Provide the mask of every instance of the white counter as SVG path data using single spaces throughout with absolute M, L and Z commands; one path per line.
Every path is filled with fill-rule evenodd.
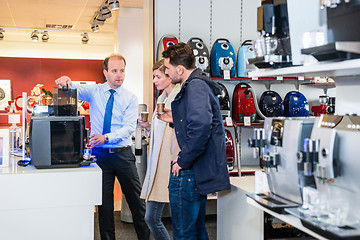
M 248 204 L 246 200 L 246 193 L 250 193 L 255 192 L 255 176 L 247 176 L 245 177 L 230 177 L 231 189 L 229 190 L 219 192 L 217 203 L 217 239 L 235 240 L 236 239 L 263 239 L 263 211 Z
M 54 169 L 36 169 L 32 166 L 23 167 L 17 166 L 13 159 L 10 168 L 0 168 L 0 239 L 8 240 L 21 240 L 25 239 L 48 240 L 71 240 L 94 239 L 94 205 L 100 205 L 102 201 L 102 171 L 95 163 L 87 167 Z

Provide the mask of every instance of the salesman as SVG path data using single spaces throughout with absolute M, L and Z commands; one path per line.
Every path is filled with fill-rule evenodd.
M 138 239 L 149 239 L 150 232 L 144 220 L 145 208 L 145 203 L 140 198 L 141 187 L 135 164 L 135 159 L 130 146 L 132 142 L 131 136 L 135 129 L 138 115 L 138 102 L 137 97 L 122 86 L 125 78 L 125 72 L 126 62 L 124 57 L 119 54 L 112 54 L 104 60 L 103 67 L 103 73 L 107 80 L 105 83 L 88 86 L 83 86 L 77 85 L 79 99 L 89 102 L 90 106 L 91 132 L 89 143 L 97 159 L 97 163 L 102 170 L 103 176 L 102 205 L 98 207 L 99 213 L 99 221 L 101 240 L 115 240 L 115 234 L 114 217 L 113 213 L 114 207 L 113 201 L 114 197 L 113 193 L 115 177 L 116 176 L 120 183 L 123 194 L 124 193 L 133 217 L 134 225 Z M 55 83 L 62 86 L 71 85 L 71 79 L 65 75 L 55 80 Z

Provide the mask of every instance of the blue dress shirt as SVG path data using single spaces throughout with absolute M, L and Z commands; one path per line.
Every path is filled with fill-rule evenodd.
M 131 136 L 135 130 L 138 116 L 138 100 L 136 96 L 122 86 L 116 89 L 115 88 L 113 110 L 111 124 L 111 131 L 107 134 L 109 138 L 109 143 L 101 145 L 104 148 L 113 148 L 130 146 L 132 144 L 132 140 Z M 78 94 L 78 99 L 89 102 L 90 108 L 90 114 L 91 134 L 102 134 L 105 111 L 107 101 L 110 96 L 110 87 L 107 82 L 103 84 L 99 84 L 87 86 L 74 84 L 71 86 L 77 88 Z

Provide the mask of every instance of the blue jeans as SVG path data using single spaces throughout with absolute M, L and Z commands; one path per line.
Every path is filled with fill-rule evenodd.
M 146 207 L 145 217 L 145 221 L 153 235 L 156 240 L 169 240 L 171 239 L 161 219 L 163 210 L 165 203 L 152 201 L 148 201 Z
M 207 199 L 207 195 L 201 195 L 195 185 L 194 177 L 194 173 L 192 169 L 180 170 L 179 177 L 171 174 L 170 178 L 169 189 L 170 206 L 171 210 L 172 222 L 173 240 L 194 240 L 198 239 L 203 240 L 209 240 L 205 225 L 206 205 Z

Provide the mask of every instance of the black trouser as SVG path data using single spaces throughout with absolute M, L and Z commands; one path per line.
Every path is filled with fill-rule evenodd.
M 131 147 L 130 149 L 115 153 L 110 153 L 105 150 L 100 151 L 96 150 L 92 152 L 97 156 L 97 163 L 103 171 L 102 205 L 98 207 L 99 213 L 99 221 L 101 240 L 115 240 L 115 235 L 114 216 L 113 212 L 114 208 L 114 193 L 113 195 L 115 176 L 116 176 L 121 186 L 122 191 L 124 194 L 132 214 L 134 225 L 138 238 L 142 240 L 148 240 L 149 238 L 150 232 L 144 220 L 145 210 L 145 204 L 144 200 L 140 199 L 141 187 L 135 164 L 135 157 L 132 152 Z

